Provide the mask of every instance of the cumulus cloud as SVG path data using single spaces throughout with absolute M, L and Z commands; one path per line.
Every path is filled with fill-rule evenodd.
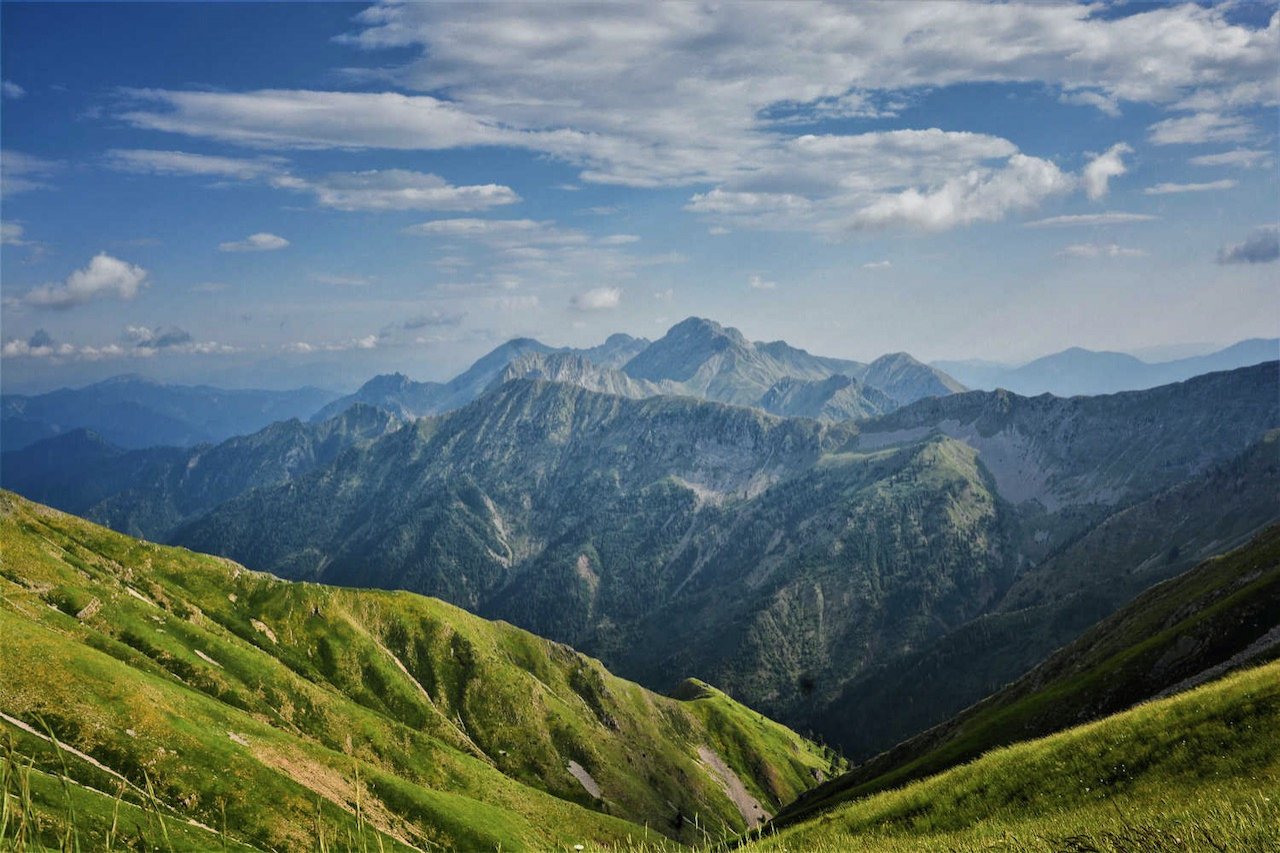
M 1019 154 L 1012 157 L 1004 168 L 995 170 L 976 170 L 948 180 L 936 189 L 923 191 L 913 188 L 894 194 L 884 195 L 856 212 L 845 221 L 850 229 L 879 228 L 897 225 L 936 231 L 983 221 L 997 221 L 1014 211 L 1031 209 L 1050 196 L 1068 191 L 1074 182 L 1053 164 L 1044 160 Z
M 1272 161 L 1272 153 L 1266 150 L 1246 149 L 1235 149 L 1229 151 L 1193 157 L 1189 160 L 1190 164 L 1201 166 L 1224 166 L 1242 168 L 1257 168 L 1269 166 Z
M 225 252 L 246 252 L 269 251 L 282 249 L 290 245 L 289 241 L 279 236 L 265 232 L 260 232 L 251 235 L 244 240 L 219 243 L 219 250 Z
M 149 349 L 164 349 L 191 343 L 193 339 L 190 333 L 176 326 L 151 328 L 144 326 L 126 326 L 124 333 L 124 339 L 135 347 Z
M 186 331 L 174 326 L 152 329 L 142 326 L 127 326 L 121 337 L 121 342 L 100 345 L 57 342 L 43 329 L 38 329 L 27 339 L 12 339 L 4 343 L 0 350 L 5 358 L 49 359 L 55 363 L 131 358 L 152 358 L 159 354 L 206 355 L 218 355 L 239 352 L 239 348 L 212 341 L 195 341 Z
M 748 287 L 753 290 L 759 290 L 763 291 L 774 290 L 777 288 L 776 282 L 768 280 L 757 274 L 753 274 L 748 277 Z
M 892 265 L 890 260 L 880 260 L 878 261 L 867 262 L 861 265 L 861 269 L 872 270 L 890 269 Z
M 1128 171 L 1122 157 L 1134 151 L 1131 147 L 1124 143 L 1117 143 L 1087 164 L 1082 171 L 1082 179 L 1086 195 L 1091 199 L 1100 199 L 1108 193 L 1110 178 L 1123 176 Z
M 47 283 L 29 291 L 21 298 L 25 303 L 42 308 L 66 309 L 98 298 L 134 299 L 147 284 L 148 272 L 139 266 L 128 263 L 103 252 L 93 257 L 87 266 L 74 272 L 61 283 Z
M 6 99 L 19 99 L 23 97 L 27 94 L 25 89 L 18 84 L 10 80 L 4 80 L 0 82 L 0 96 Z
M 1083 258 L 1087 259 L 1100 258 L 1143 257 L 1148 254 L 1140 249 L 1124 247 L 1114 243 L 1107 244 L 1091 243 L 1069 245 L 1054 254 L 1060 257 Z
M 1093 214 L 1084 214 L 1064 215 L 1045 218 L 1024 223 L 1025 227 L 1041 228 L 1050 227 L 1104 226 L 1149 221 L 1159 219 L 1154 215 L 1128 212 L 1110 211 Z
M 622 290 L 617 287 L 599 287 L 574 295 L 571 301 L 571 306 L 580 311 L 598 311 L 614 309 L 619 306 L 622 296 Z
M 1163 182 L 1144 189 L 1144 194 L 1151 195 L 1160 195 L 1211 191 L 1229 189 L 1236 187 L 1238 181 L 1231 179 L 1223 179 L 1211 182 L 1189 183 L 1181 183 Z
M 1280 258 L 1280 225 L 1269 225 L 1255 229 L 1243 242 L 1224 246 L 1219 251 L 1217 258 L 1219 264 L 1236 264 L 1243 263 L 1252 264 L 1273 262 Z

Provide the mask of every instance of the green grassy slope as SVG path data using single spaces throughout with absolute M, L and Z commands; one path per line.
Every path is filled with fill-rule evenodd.
M 779 823 L 788 823 L 848 799 L 860 797 L 950 768 L 996 747 L 1047 734 L 1118 711 L 1180 685 L 1214 667 L 1239 657 L 1256 663 L 1280 655 L 1280 636 L 1276 636 L 1280 606 L 1280 525 L 1263 532 L 1249 544 L 1154 587 L 1010 685 L 951 719 L 864 763 L 847 774 L 804 795 L 779 815 Z
M 318 837 L 379 836 L 387 847 L 541 848 L 665 835 L 686 841 L 743 829 L 749 823 L 711 763 L 723 762 L 764 812 L 772 812 L 834 769 L 818 747 L 713 691 L 685 701 L 661 697 L 611 675 L 597 662 L 563 646 L 413 594 L 351 590 L 280 581 L 221 559 L 139 541 L 0 492 L 0 634 L 6 639 L 0 663 L 0 726 L 37 775 L 61 769 L 52 745 L 19 725 L 52 734 L 110 771 L 72 753 L 66 762 L 84 805 L 83 837 L 102 840 L 111 811 L 89 787 L 139 804 L 150 780 L 162 815 L 228 829 L 233 841 L 261 848 L 315 849 Z M 33 785 L 46 825 L 57 828 L 66 800 L 58 785 Z M 573 761 L 601 790 L 597 797 L 569 771 Z
M 1178 695 L 1048 737 L 993 751 L 974 762 L 901 788 L 843 805 L 751 844 L 746 849 L 822 852 L 833 851 L 1016 850 L 1020 851 L 1273 850 L 1280 848 L 1280 665 L 1273 662 Z

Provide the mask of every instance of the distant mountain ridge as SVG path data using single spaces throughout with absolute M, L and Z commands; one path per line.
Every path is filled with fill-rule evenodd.
M 334 393 L 315 388 L 303 388 L 289 391 L 229 390 L 205 386 L 167 385 L 127 374 L 77 389 L 63 389 L 39 395 L 0 395 L 0 433 L 4 450 L 19 449 L 44 438 L 81 428 L 90 429 L 111 443 L 129 449 L 157 446 L 190 446 L 254 432 L 271 423 L 297 417 L 304 418 L 335 397 Z
M 400 374 L 377 376 L 353 394 L 330 403 L 314 415 L 315 422 L 327 419 L 357 401 L 376 405 L 404 418 L 441 414 L 467 404 L 498 383 L 522 377 L 571 383 L 592 390 L 635 398 L 663 395 L 685 396 L 759 408 L 777 414 L 839 420 L 882 414 L 925 397 L 954 393 L 965 389 L 958 381 L 902 352 L 883 356 L 869 364 L 814 355 L 780 341 L 753 344 L 739 330 L 692 316 L 677 324 L 656 342 L 615 333 L 599 346 L 582 349 L 554 348 L 528 338 L 510 340 L 477 361 L 471 368 L 447 383 L 415 382 Z M 829 381 L 840 376 L 856 381 Z
M 936 361 L 932 365 L 953 375 L 972 388 L 991 390 L 1002 388 L 1027 396 L 1050 393 L 1060 396 L 1093 395 L 1146 389 L 1183 380 L 1206 373 L 1248 366 L 1280 358 L 1280 339 L 1247 339 L 1212 353 L 1160 362 L 1150 362 L 1126 353 L 1098 351 L 1075 347 L 1014 367 L 988 362 Z

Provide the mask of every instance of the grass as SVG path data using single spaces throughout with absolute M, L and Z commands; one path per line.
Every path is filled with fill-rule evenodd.
M 787 823 L 853 798 L 862 797 L 943 771 L 1000 746 L 1054 732 L 1126 708 L 1238 653 L 1275 626 L 1274 614 L 1280 607 L 1280 529 L 1280 525 L 1263 532 L 1247 545 L 1206 562 L 1176 578 L 1152 588 L 1017 681 L 948 721 L 870 760 L 842 778 L 813 791 L 783 811 L 780 822 Z M 1274 649 L 1254 662 L 1261 662 L 1277 655 Z
M 1272 850 L 1280 846 L 1280 665 L 1272 662 L 1196 689 L 1042 739 L 995 750 L 973 762 L 907 786 L 843 805 L 748 845 L 747 849 L 803 851 L 1011 850 L 1015 851 Z
M 406 593 L 352 590 L 281 581 L 223 560 L 133 539 L 0 492 L 0 711 L 53 740 L 0 721 L 12 742 L 7 780 L 29 780 L 21 825 L 47 846 L 68 850 L 59 833 L 72 827 L 83 849 L 100 849 L 116 821 L 164 814 L 169 832 L 191 832 L 188 817 L 208 827 L 228 827 L 227 843 L 262 849 L 572 849 L 573 844 L 617 844 L 647 838 L 657 846 L 731 836 L 747 825 L 719 783 L 698 760 L 699 746 L 714 749 L 771 812 L 836 768 L 825 751 L 720 694 L 684 701 L 658 696 L 609 674 L 599 662 L 500 622 L 487 622 L 441 602 Z M 587 768 L 603 791 L 593 798 L 566 769 L 570 759 Z M 81 752 L 112 772 L 76 757 Z

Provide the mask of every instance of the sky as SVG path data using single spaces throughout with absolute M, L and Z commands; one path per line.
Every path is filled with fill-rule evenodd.
M 689 315 L 710 317 L 761 341 L 781 339 L 821 354 L 866 360 L 903 349 L 924 360 L 970 358 L 1017 362 L 1072 346 L 1143 352 L 1280 335 L 1280 188 L 1277 180 L 1280 20 L 1275 3 L 1034 5 L 949 2 L 722 4 L 20 4 L 0 3 L 0 155 L 3 167 L 0 246 L 0 369 L 6 391 L 35 391 L 127 373 L 232 386 L 350 388 L 376 373 L 398 370 L 418 379 L 446 379 L 504 340 L 527 335 L 553 345 L 590 346 L 616 331 L 654 339 Z

